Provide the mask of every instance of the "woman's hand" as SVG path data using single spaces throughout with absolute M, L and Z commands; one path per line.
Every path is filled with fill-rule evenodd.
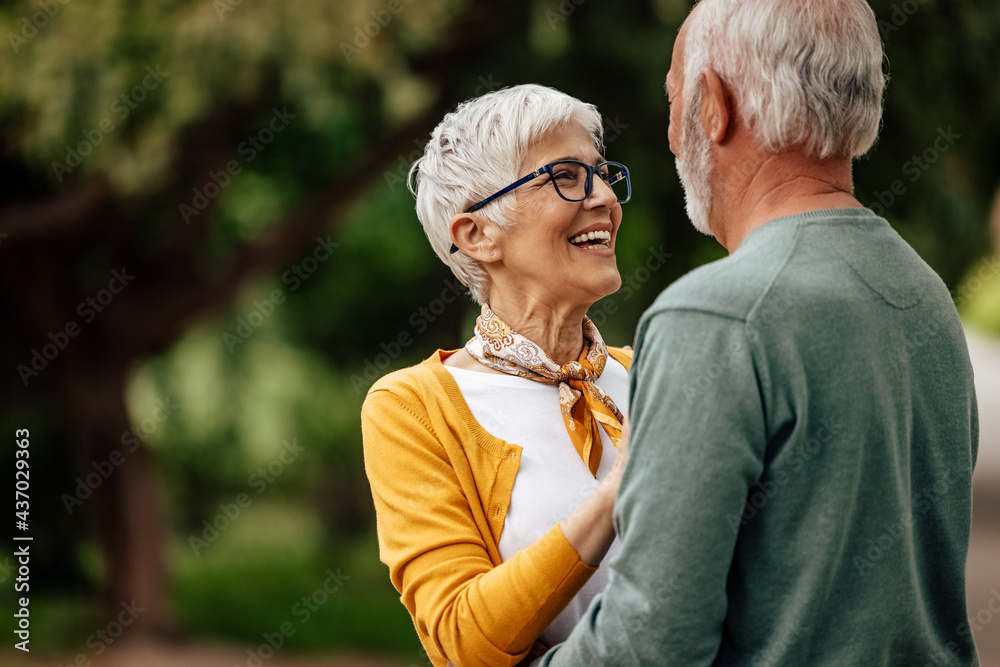
M 613 513 L 614 503 L 622 473 L 626 462 L 630 429 L 627 415 L 622 424 L 622 438 L 616 453 L 615 463 L 598 487 L 579 504 L 559 525 L 568 542 L 577 552 L 583 562 L 594 567 L 598 566 L 603 559 L 615 537 L 613 522 Z
M 630 423 L 627 415 L 623 415 L 622 432 L 621 440 L 618 448 L 615 462 L 611 472 L 610 470 L 608 477 L 616 473 L 619 477 L 622 472 L 627 459 L 630 434 Z M 617 491 L 617 481 L 615 490 Z
M 626 414 L 622 424 L 622 437 L 616 452 L 616 458 L 612 468 L 600 484 L 603 486 L 608 485 L 607 491 L 616 497 L 621 476 L 627 461 L 630 432 L 630 423 Z

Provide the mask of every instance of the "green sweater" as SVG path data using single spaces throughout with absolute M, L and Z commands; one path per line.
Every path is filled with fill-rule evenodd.
M 820 211 L 774 220 L 754 231 L 732 256 L 695 270 L 669 287 L 643 316 L 637 332 L 632 377 L 630 453 L 616 503 L 615 522 L 623 547 L 613 564 L 609 583 L 569 638 L 540 661 L 546 665 L 759 665 L 796 667 L 872 665 L 978 665 L 967 617 L 964 574 L 971 519 L 971 478 L 979 440 L 972 370 L 962 328 L 946 286 L 882 218 L 861 209 Z

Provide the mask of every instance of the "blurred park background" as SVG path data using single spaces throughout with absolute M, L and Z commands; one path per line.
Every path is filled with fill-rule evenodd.
M 669 282 L 724 252 L 689 226 L 667 139 L 667 105 L 662 86 L 676 32 L 691 0 L 494 0 L 156 0 L 22 0 L 0 4 L 0 393 L 2 488 L 13 488 L 16 428 L 30 430 L 30 530 L 9 527 L 0 545 L 0 665 L 426 665 L 410 622 L 378 559 L 372 502 L 363 470 L 358 412 L 373 379 L 467 340 L 477 310 L 428 248 L 404 180 L 433 126 L 459 101 L 505 86 L 528 82 L 551 85 L 598 106 L 606 121 L 607 156 L 631 167 L 634 191 L 619 237 L 618 258 L 626 289 L 596 306 L 591 314 L 611 344 L 629 344 L 640 313 Z M 1000 665 L 1000 471 L 1000 8 L 993 0 L 876 0 L 891 75 L 881 141 L 855 169 L 858 197 L 889 220 L 948 283 L 970 333 L 983 419 L 968 607 L 985 665 Z M 31 535 L 30 655 L 15 650 L 14 534 Z

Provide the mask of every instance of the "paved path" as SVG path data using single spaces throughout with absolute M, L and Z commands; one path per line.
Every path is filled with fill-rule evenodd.
M 970 351 L 976 376 L 976 387 L 979 404 L 980 424 L 980 445 L 976 473 L 974 478 L 984 491 L 1000 496 L 1000 338 L 989 337 L 970 330 L 967 335 Z
M 970 353 L 976 375 L 976 385 L 980 419 L 980 446 L 974 480 L 974 508 L 973 531 L 967 569 L 967 595 L 970 618 L 973 625 L 983 667 L 1000 667 L 1000 338 L 992 338 L 970 331 L 968 335 Z

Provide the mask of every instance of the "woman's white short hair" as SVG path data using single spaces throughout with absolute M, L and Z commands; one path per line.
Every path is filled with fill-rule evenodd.
M 416 197 L 416 213 L 435 252 L 469 290 L 476 303 L 488 302 L 490 285 L 488 275 L 480 262 L 460 252 L 451 255 L 450 222 L 454 216 L 524 176 L 519 170 L 531 145 L 547 132 L 573 121 L 580 123 L 591 136 L 597 149 L 603 153 L 603 125 L 601 116 L 595 107 L 554 89 L 534 84 L 524 84 L 491 92 L 463 103 L 445 117 L 432 133 L 423 155 L 411 168 L 407 184 Z M 515 202 L 513 194 L 498 199 L 476 212 L 487 220 L 506 230 L 511 228 L 510 212 Z
M 884 57 L 875 14 L 865 0 L 792 1 L 788 0 L 701 0 L 690 18 L 684 53 L 684 92 L 685 106 L 700 99 L 701 71 L 712 66 L 734 96 L 740 113 L 763 146 L 776 153 L 800 144 L 818 158 L 863 156 L 873 145 L 879 132 L 886 79 L 882 69 Z

